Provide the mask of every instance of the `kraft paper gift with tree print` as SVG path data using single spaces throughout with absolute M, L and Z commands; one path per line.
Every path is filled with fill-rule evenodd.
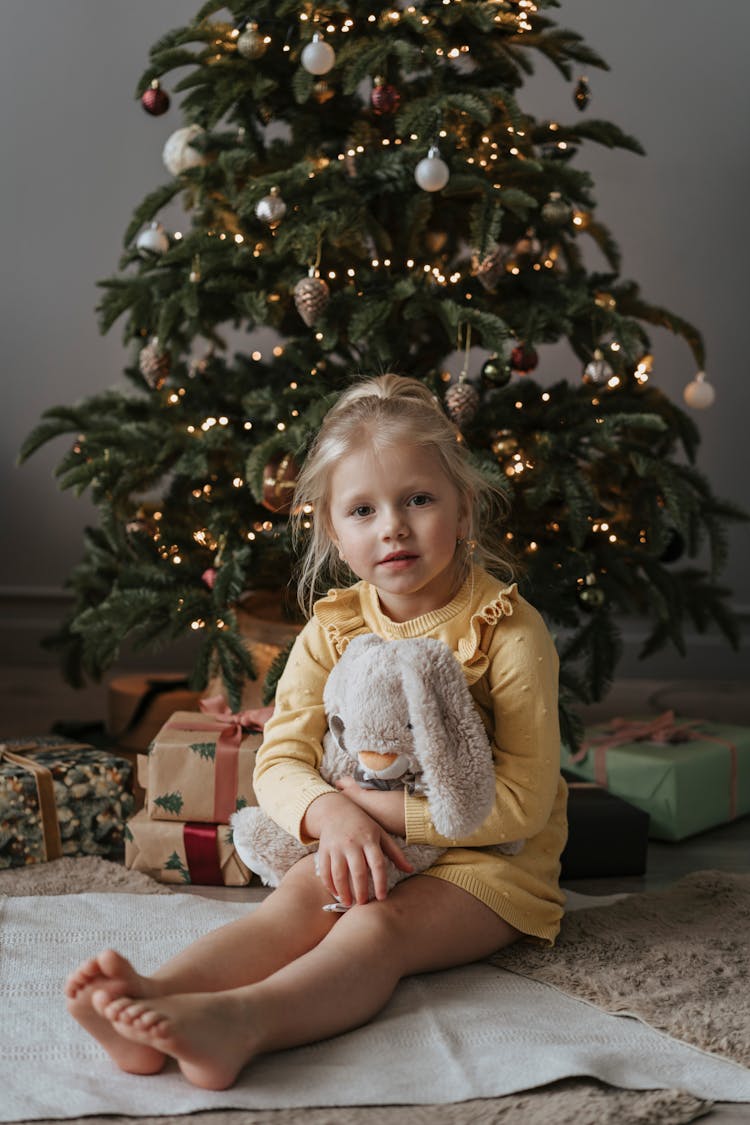
M 129 820 L 125 828 L 125 864 L 128 868 L 145 873 L 163 883 L 206 885 L 245 886 L 250 883 L 252 875 L 234 850 L 231 826 L 224 824 L 208 824 L 196 822 L 167 822 L 163 820 L 151 820 L 144 808 Z
M 148 755 L 139 757 L 138 778 L 146 793 L 146 809 L 150 818 L 157 820 L 195 821 L 215 824 L 228 823 L 232 813 L 241 807 L 258 804 L 251 786 L 256 752 L 262 741 L 262 725 L 272 712 L 270 708 L 231 715 L 222 699 L 210 699 L 201 701 L 202 712 L 177 711 L 162 727 L 151 746 Z

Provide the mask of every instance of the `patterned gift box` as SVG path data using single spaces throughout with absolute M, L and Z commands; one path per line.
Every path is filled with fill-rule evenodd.
M 82 743 L 69 742 L 59 737 L 34 737 L 26 740 L 12 739 L 0 743 L 0 868 L 13 867 L 73 855 L 96 855 L 114 859 L 122 859 L 125 822 L 133 809 L 131 786 L 132 766 L 128 761 Z
M 161 728 L 149 750 L 148 756 L 141 756 L 138 765 L 138 778 L 146 793 L 146 808 L 150 817 L 156 820 L 193 821 L 217 824 L 228 823 L 232 813 L 243 806 L 257 804 L 252 787 L 252 779 L 256 752 L 262 740 L 262 726 L 272 709 L 231 714 L 222 699 L 201 700 L 202 713 L 177 711 Z
M 576 777 L 595 781 L 626 801 L 648 813 L 650 818 L 649 835 L 653 838 L 676 841 L 724 823 L 750 811 L 750 728 L 699 720 L 681 721 L 670 711 L 645 721 L 617 719 L 595 725 L 588 730 L 580 751 L 574 754 L 563 748 L 562 765 Z
M 125 831 L 125 867 L 143 872 L 163 883 L 209 885 L 246 886 L 253 876 L 234 850 L 231 826 L 224 824 L 206 824 L 194 822 L 173 822 L 151 820 L 144 808 L 128 821 Z

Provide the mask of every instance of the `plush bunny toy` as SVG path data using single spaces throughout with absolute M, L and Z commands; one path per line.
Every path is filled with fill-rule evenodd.
M 427 798 L 431 820 L 438 833 L 454 841 L 467 837 L 482 824 L 494 804 L 495 776 L 488 738 L 467 687 L 462 670 L 449 648 L 437 639 L 423 638 L 386 641 L 372 633 L 354 637 L 328 677 L 323 698 L 328 724 L 320 773 L 331 784 L 344 775 L 352 775 L 364 788 L 404 789 Z M 242 861 L 268 885 L 276 887 L 295 861 L 316 849 L 317 845 L 304 846 L 256 807 L 246 807 L 232 815 L 234 845 Z M 445 848 L 422 844 L 405 845 L 398 839 L 416 874 L 430 866 Z M 406 875 L 387 860 L 389 890 Z M 513 842 L 493 848 L 509 855 L 519 852 L 523 842 Z

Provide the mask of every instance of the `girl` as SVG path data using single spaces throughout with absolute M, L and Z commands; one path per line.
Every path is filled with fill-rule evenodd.
M 273 819 L 304 842 L 318 841 L 319 873 L 309 855 L 248 916 L 211 932 L 146 978 L 118 954 L 107 950 L 72 973 L 66 988 L 70 1011 L 125 1071 L 154 1074 L 173 1056 L 189 1082 L 208 1089 L 226 1089 L 255 1055 L 333 1036 L 367 1022 L 384 1006 L 401 977 L 480 960 L 522 937 L 552 944 L 559 930 L 563 899 L 558 884 L 560 855 L 566 839 L 565 786 L 559 771 L 556 652 L 538 613 L 510 586 L 502 584 L 472 559 L 509 571 L 481 524 L 492 492 L 472 465 L 455 429 L 425 387 L 415 380 L 387 375 L 350 387 L 327 416 L 299 479 L 294 510 L 315 512 L 301 577 L 301 599 L 311 612 L 279 682 L 274 717 L 267 723 L 253 778 L 258 801 Z M 478 832 L 444 852 L 433 867 L 385 893 L 385 856 L 408 872 L 408 864 L 394 838 L 445 845 L 429 821 L 425 798 L 392 791 L 362 790 L 350 780 L 332 789 L 317 773 L 325 724 L 322 696 L 325 679 L 353 635 L 373 631 L 386 639 L 434 635 L 448 644 L 458 659 L 494 747 L 497 804 Z M 359 582 L 314 601 L 321 574 L 359 578 Z M 524 850 L 511 857 L 484 850 L 486 845 L 525 838 Z M 353 908 L 340 915 L 323 909 L 334 895 Z M 375 898 L 368 902 L 368 875 L 374 880 Z

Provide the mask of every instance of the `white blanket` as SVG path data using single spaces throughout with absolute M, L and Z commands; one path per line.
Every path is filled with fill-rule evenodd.
M 190 1087 L 173 1064 L 157 1077 L 124 1075 L 66 1013 L 61 986 L 68 972 L 85 958 L 110 945 L 123 951 L 142 971 L 150 971 L 197 936 L 254 908 L 250 905 L 214 901 L 187 895 L 86 894 L 43 898 L 7 898 L 0 903 L 0 1122 L 98 1114 L 167 1115 L 230 1107 L 262 1109 L 321 1106 L 447 1103 L 512 1093 L 571 1076 L 589 1076 L 628 1089 L 675 1088 L 711 1100 L 750 1101 L 750 1071 L 666 1037 L 634 1019 L 609 1015 L 537 982 L 483 964 L 412 978 L 401 983 L 389 1005 L 370 1025 L 322 1043 L 267 1056 L 249 1066 L 233 1089 L 217 1093 Z

